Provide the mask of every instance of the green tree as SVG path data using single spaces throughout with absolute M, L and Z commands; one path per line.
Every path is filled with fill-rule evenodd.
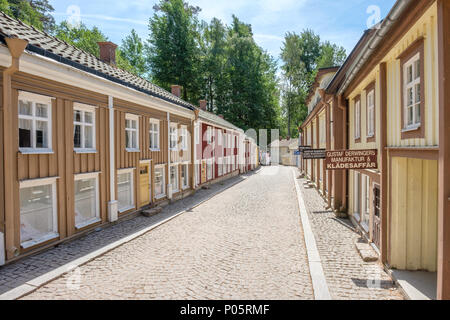
M 145 47 L 143 42 L 137 33 L 136 30 L 132 29 L 131 34 L 126 37 L 122 42 L 120 49 L 121 56 L 127 61 L 128 61 L 133 70 L 136 75 L 143 77 L 148 77 L 148 72 L 146 64 L 146 56 Z
M 51 14 L 55 9 L 49 4 L 48 0 L 0 0 L 0 10 L 11 16 L 20 20 L 27 24 L 31 25 L 40 30 L 43 30 L 48 32 L 52 31 L 55 23 L 53 16 Z
M 150 36 L 148 40 L 148 48 L 149 54 L 148 61 L 152 74 L 153 80 L 162 87 L 169 90 L 172 84 L 180 84 L 183 88 L 183 99 L 196 104 L 201 97 L 200 89 L 201 85 L 200 70 L 200 52 L 198 44 L 199 37 L 198 32 L 199 25 L 197 16 L 200 9 L 192 7 L 180 0 L 161 0 L 155 8 L 156 12 L 150 20 L 149 24 Z

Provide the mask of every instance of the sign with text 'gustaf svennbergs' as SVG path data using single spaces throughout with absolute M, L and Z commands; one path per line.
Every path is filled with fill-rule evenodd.
M 325 164 L 327 170 L 335 170 L 358 169 L 378 169 L 378 151 L 375 149 L 372 150 L 353 150 L 331 151 L 327 151 L 326 154 Z

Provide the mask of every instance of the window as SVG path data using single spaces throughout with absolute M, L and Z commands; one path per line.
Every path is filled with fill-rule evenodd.
M 98 180 L 98 174 L 82 174 L 75 177 L 75 224 L 78 229 L 82 228 L 89 225 L 100 221 L 99 195 Z
M 170 127 L 170 148 L 172 151 L 176 151 L 177 150 L 178 138 L 178 128 L 177 124 L 171 124 Z
M 421 73 L 421 68 L 420 53 L 418 53 L 403 66 L 404 92 L 404 127 L 406 130 L 411 129 L 416 129 L 420 126 L 421 122 L 421 103 L 422 99 L 421 94 L 422 94 Z
M 217 130 L 217 140 L 218 146 L 219 144 L 222 151 L 223 154 L 223 137 L 222 137 L 223 135 L 222 130 Z
M 155 167 L 155 197 L 158 199 L 165 197 L 166 194 L 165 189 L 165 166 Z
M 200 136 L 200 125 L 196 124 L 195 127 L 195 144 L 199 144 L 200 140 L 199 138 Z
M 354 214 L 359 222 L 360 217 L 359 215 L 361 210 L 361 182 L 360 173 L 354 171 L 354 186 L 353 190 L 354 202 L 354 206 L 353 210 Z
M 368 230 L 369 223 L 370 219 L 370 180 L 368 176 L 364 175 L 362 175 L 362 204 L 362 208 L 361 223 L 364 229 Z
M 218 175 L 219 177 L 223 175 L 223 161 L 221 157 L 219 158 L 218 159 Z
M 325 117 L 322 117 L 320 120 L 320 127 L 319 131 L 320 139 L 320 143 L 322 144 L 326 143 L 326 130 Z
M 375 90 L 373 89 L 368 92 L 367 97 L 367 136 L 370 137 L 374 137 L 375 133 Z
M 187 164 L 182 164 L 181 167 L 181 174 L 182 186 L 183 190 L 189 188 L 189 165 Z
M 212 129 L 209 125 L 207 128 L 206 135 L 206 140 L 208 144 L 211 144 L 212 142 Z
M 95 151 L 96 146 L 95 131 L 95 107 L 74 103 L 74 146 L 75 150 L 82 151 L 84 150 L 89 151 Z
M 125 121 L 126 123 L 125 127 L 126 133 L 126 147 L 127 151 L 138 151 L 139 147 L 139 139 L 138 135 L 139 129 L 139 117 L 134 115 L 128 114 L 127 113 Z
M 124 212 L 135 208 L 134 199 L 134 180 L 133 176 L 134 172 L 134 169 L 127 169 L 123 170 L 120 170 L 118 174 L 118 202 L 119 212 Z
M 19 104 L 18 108 L 19 118 L 19 147 L 21 152 L 51 152 L 52 146 L 52 128 L 51 117 L 52 102 L 50 97 L 24 92 L 19 92 Z
M 356 140 L 360 139 L 361 135 L 361 103 L 360 99 L 356 100 L 355 101 L 354 120 L 354 132 L 355 138 Z
M 159 151 L 160 149 L 160 121 L 155 119 L 150 119 L 150 128 L 149 132 L 150 140 L 150 149 L 153 151 Z
M 20 187 L 20 238 L 21 246 L 25 249 L 46 241 L 59 237 L 58 232 L 57 210 L 56 191 L 56 179 L 40 179 L 21 182 Z
M 180 130 L 181 146 L 181 150 L 186 151 L 188 149 L 187 136 L 187 128 L 186 126 L 182 126 Z
M 173 193 L 175 193 L 179 191 L 178 176 L 178 165 L 172 165 L 170 168 L 170 182 L 172 186 Z

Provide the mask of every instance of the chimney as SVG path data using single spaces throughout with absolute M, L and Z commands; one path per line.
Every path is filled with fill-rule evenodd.
M 220 118 L 224 119 L 224 115 L 221 114 L 217 116 L 221 117 Z
M 200 100 L 199 102 L 199 106 L 201 110 L 206 111 L 207 111 L 207 101 L 205 100 Z
M 171 87 L 171 91 L 173 95 L 177 96 L 179 99 L 181 96 L 181 86 L 177 85 L 172 85 Z
M 116 64 L 116 53 L 117 45 L 111 42 L 99 42 L 97 43 L 100 49 L 100 60 L 111 65 L 115 66 Z

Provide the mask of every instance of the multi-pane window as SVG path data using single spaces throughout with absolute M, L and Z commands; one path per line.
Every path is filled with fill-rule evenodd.
M 165 196 L 165 170 L 164 166 L 160 166 L 155 168 L 155 196 L 158 200 L 159 199 Z
M 189 168 L 188 164 L 182 164 L 181 167 L 181 175 L 182 187 L 183 189 L 187 189 L 189 186 Z
M 139 148 L 139 117 L 134 115 L 128 114 L 127 114 L 125 119 L 126 141 L 126 149 L 130 151 L 137 151 Z
M 127 169 L 119 171 L 117 178 L 118 190 L 118 204 L 119 212 L 124 212 L 135 208 L 134 199 L 134 194 L 133 190 L 134 186 L 134 177 L 133 179 L 134 169 Z
M 359 216 L 361 209 L 361 180 L 360 176 L 361 176 L 359 172 L 354 172 L 354 184 L 353 188 L 354 204 L 353 212 L 358 216 Z
M 160 149 L 160 121 L 155 119 L 151 119 L 149 124 L 150 128 L 149 130 L 150 144 L 150 149 L 154 151 L 159 151 Z
M 404 127 L 406 129 L 414 129 L 421 125 L 421 103 L 422 99 L 421 94 L 421 66 L 420 53 L 419 53 L 411 59 L 405 64 L 403 68 L 404 76 L 404 122 L 405 120 Z
M 95 107 L 92 107 L 76 103 L 74 106 L 74 146 L 75 150 L 85 150 L 94 151 L 96 147 L 95 140 Z
M 170 138 L 170 149 L 174 151 L 178 150 L 177 149 L 178 139 L 178 125 L 176 124 L 172 124 L 171 123 L 169 132 Z
M 368 137 L 373 137 L 375 133 L 375 92 L 376 91 L 372 90 L 368 92 L 367 97 L 367 122 L 368 120 L 367 127 L 367 133 Z
M 219 177 L 223 175 L 223 161 L 221 157 L 219 157 L 218 160 L 218 175 Z
M 200 138 L 199 140 L 200 134 L 200 128 L 201 128 L 197 123 L 195 126 L 195 144 L 199 144 L 200 142 Z
M 208 144 L 211 144 L 212 142 L 212 127 L 208 126 L 207 128 L 206 135 L 206 140 Z
M 212 180 L 213 176 L 213 163 L 212 159 L 209 159 L 207 162 L 207 180 Z
M 18 108 L 19 118 L 19 147 L 22 152 L 47 152 L 51 151 L 52 145 L 52 136 L 51 107 L 52 105 L 50 97 L 43 96 L 26 92 L 19 92 L 19 104 Z
M 172 189 L 174 193 L 179 191 L 178 174 L 178 165 L 172 165 L 170 168 L 169 174 L 170 182 L 172 186 Z
M 56 195 L 56 179 L 49 179 L 39 180 L 33 180 L 25 181 L 20 184 L 20 240 L 22 248 L 28 248 L 40 243 L 59 237 L 58 236 L 57 206 Z
M 82 228 L 89 225 L 100 221 L 99 196 L 98 178 L 98 174 L 82 174 L 75 177 L 75 224 L 77 228 Z
M 354 119 L 354 131 L 355 139 L 359 139 L 361 136 L 361 102 L 362 101 L 358 100 L 355 102 Z
M 187 134 L 187 128 L 186 126 L 182 126 L 180 129 L 180 138 L 181 150 L 186 151 L 188 149 Z
M 365 229 L 368 229 L 370 217 L 370 180 L 368 176 L 364 175 L 362 175 L 362 213 L 361 220 L 362 224 Z

